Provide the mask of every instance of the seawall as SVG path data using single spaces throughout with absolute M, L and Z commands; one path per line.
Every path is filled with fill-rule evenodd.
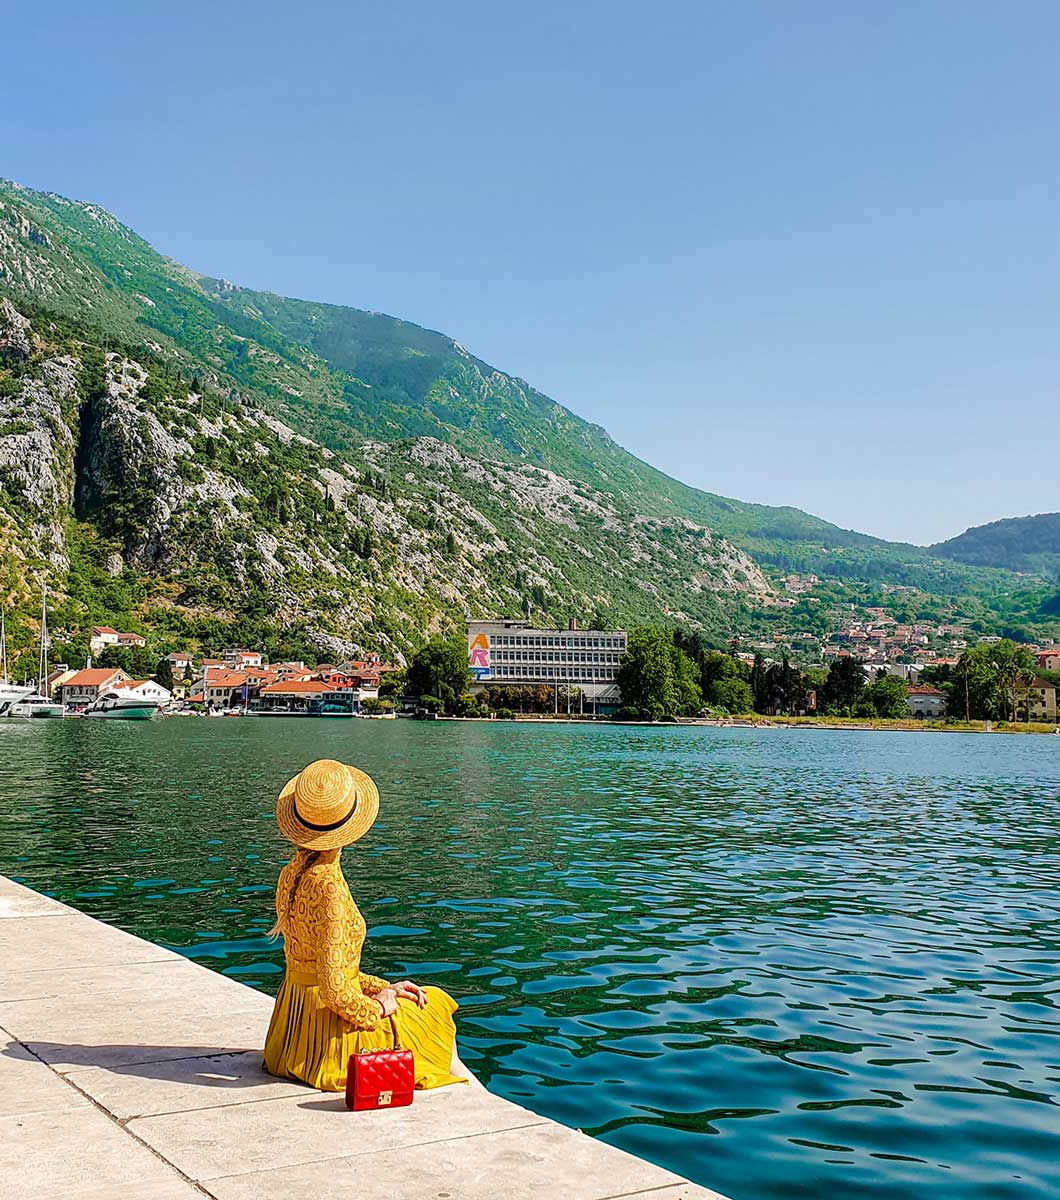
M 260 1052 L 273 1003 L 268 996 L 154 944 L 125 933 L 0 876 L 0 1197 L 58 1200 L 76 1195 L 82 1200 L 277 1200 L 293 1196 L 344 1195 L 363 1200 L 642 1200 L 725 1200 L 679 1176 L 493 1095 L 477 1082 L 417 1094 L 411 1108 L 348 1113 L 341 1098 L 263 1074 Z

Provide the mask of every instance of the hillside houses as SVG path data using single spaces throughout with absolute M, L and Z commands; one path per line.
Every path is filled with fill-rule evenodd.
M 120 632 L 108 626 L 93 626 L 90 631 L 89 646 L 91 654 L 98 654 L 110 647 L 119 648 L 142 647 L 146 646 L 146 639 L 140 635 L 132 633 Z

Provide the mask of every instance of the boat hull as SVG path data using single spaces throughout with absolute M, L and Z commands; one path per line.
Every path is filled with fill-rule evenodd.
M 158 709 L 154 704 L 139 706 L 127 706 L 120 708 L 116 708 L 92 710 L 86 710 L 83 715 L 85 718 L 120 720 L 151 720 L 155 715 Z

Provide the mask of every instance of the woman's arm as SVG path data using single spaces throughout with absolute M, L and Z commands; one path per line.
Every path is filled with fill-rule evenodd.
M 385 979 L 380 979 L 378 975 L 367 975 L 362 971 L 357 977 L 357 981 L 361 986 L 361 990 L 367 996 L 374 996 L 378 992 L 391 986 Z
M 383 1004 L 371 995 L 366 995 L 360 983 L 362 976 L 348 970 L 346 965 L 349 949 L 346 943 L 346 932 L 339 912 L 328 910 L 321 923 L 317 951 L 317 973 L 320 996 L 325 1005 L 355 1028 L 362 1030 L 374 1030 L 384 1017 Z M 382 985 L 378 990 L 383 990 L 387 986 L 384 981 L 374 980 Z

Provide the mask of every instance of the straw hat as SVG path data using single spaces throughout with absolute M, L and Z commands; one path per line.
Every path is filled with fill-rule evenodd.
M 378 813 L 379 795 L 374 781 L 362 771 L 333 760 L 321 759 L 310 764 L 284 786 L 276 802 L 276 819 L 281 833 L 295 845 L 313 850 L 327 850 L 341 847 L 360 839 L 373 824 Z

